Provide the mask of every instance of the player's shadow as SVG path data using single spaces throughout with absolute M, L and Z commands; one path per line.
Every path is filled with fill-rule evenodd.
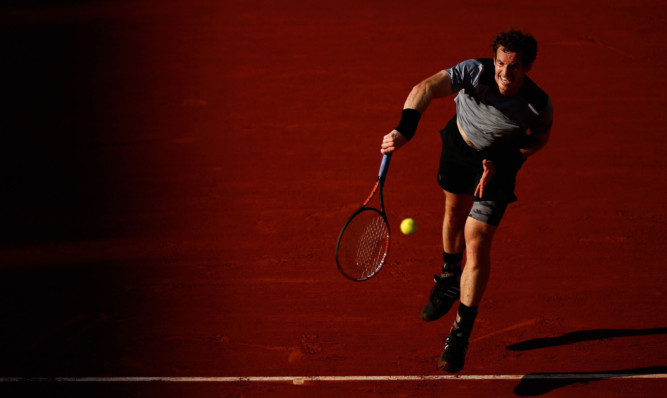
M 545 394 L 555 389 L 578 383 L 585 383 L 630 375 L 637 376 L 667 373 L 667 366 L 653 366 L 649 367 L 598 372 L 550 373 L 537 373 L 525 375 L 514 389 L 515 393 L 520 396 L 535 396 Z M 667 328 L 648 328 L 646 329 L 596 329 L 571 332 L 560 336 L 531 339 L 507 346 L 506 348 L 513 351 L 526 351 L 553 347 L 591 341 L 622 337 L 630 337 L 667 334 Z M 596 378 L 590 378 L 591 374 L 601 376 Z
M 587 341 L 602 340 L 620 337 L 630 337 L 652 335 L 667 334 L 667 328 L 651 328 L 647 329 L 600 329 L 584 330 L 567 333 L 563 335 L 555 337 L 537 338 L 528 340 L 507 346 L 506 348 L 513 351 L 525 351 L 578 343 Z
M 514 389 L 515 394 L 519 396 L 536 396 L 545 394 L 554 390 L 560 388 L 578 383 L 585 383 L 621 377 L 663 374 L 667 373 L 667 366 L 654 366 L 652 367 L 596 372 L 554 373 L 534 373 L 523 376 L 520 382 Z M 600 376 L 593 378 L 589 376 L 592 374 Z

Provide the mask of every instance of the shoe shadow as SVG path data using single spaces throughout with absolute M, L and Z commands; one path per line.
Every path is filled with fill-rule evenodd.
M 577 331 L 564 334 L 562 336 L 532 339 L 507 346 L 506 348 L 513 351 L 524 351 L 558 346 L 578 343 L 586 341 L 603 340 L 618 337 L 627 337 L 651 335 L 667 334 L 667 328 L 650 328 L 648 329 L 598 329 Z
M 528 374 L 524 376 L 514 390 L 515 394 L 519 396 L 536 396 L 545 394 L 553 390 L 578 383 L 585 383 L 621 377 L 633 377 L 651 375 L 663 374 L 667 373 L 667 366 L 654 366 L 634 369 L 618 370 L 602 372 L 555 373 L 540 373 Z

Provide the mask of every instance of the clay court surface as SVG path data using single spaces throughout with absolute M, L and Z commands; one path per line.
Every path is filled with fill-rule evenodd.
M 349 1 L 32 1 L 0 5 L 2 97 L 0 228 L 0 394 L 4 396 L 279 397 L 487 397 L 492 396 L 659 397 L 667 390 L 666 240 L 667 8 L 662 1 L 443 2 Z M 491 56 L 490 41 L 497 32 L 511 26 L 524 27 L 540 41 L 539 56 L 529 75 L 551 96 L 556 111 L 550 145 L 524 165 L 518 180 L 518 201 L 509 208 L 494 241 L 492 277 L 472 336 L 465 369 L 455 379 L 435 369 L 454 313 L 432 324 L 419 318 L 441 260 L 442 193 L 436 181 L 441 129 L 456 110 L 452 98 L 434 102 L 424 116 L 415 138 L 392 158 L 384 195 L 393 235 L 388 263 L 378 276 L 362 284 L 348 281 L 335 269 L 334 248 L 342 224 L 368 194 L 379 170 L 381 138 L 397 124 L 404 100 L 414 83 L 466 59 Z M 398 226 L 408 216 L 420 225 L 415 235 L 401 235 Z

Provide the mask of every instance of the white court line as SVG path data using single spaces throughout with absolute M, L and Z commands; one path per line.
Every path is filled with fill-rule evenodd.
M 290 382 L 297 384 L 308 382 L 353 382 L 376 381 L 431 381 L 454 380 L 544 380 L 565 379 L 572 380 L 615 379 L 667 379 L 667 374 L 663 373 L 656 374 L 606 373 L 556 373 L 552 374 L 502 375 L 407 375 L 385 376 L 260 376 L 238 377 L 0 377 L 0 383 L 31 383 L 48 382 L 71 383 L 134 383 L 157 382 L 194 383 L 225 383 L 248 382 Z

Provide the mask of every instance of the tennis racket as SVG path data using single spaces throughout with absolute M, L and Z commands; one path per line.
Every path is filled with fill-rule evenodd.
M 390 240 L 390 231 L 383 200 L 383 188 L 391 157 L 391 153 L 383 156 L 377 180 L 370 194 L 358 210 L 353 213 L 344 225 L 339 235 L 336 247 L 336 262 L 339 270 L 346 277 L 354 281 L 364 281 L 376 275 L 384 264 L 388 253 Z M 379 209 L 368 205 L 369 204 L 379 190 Z

